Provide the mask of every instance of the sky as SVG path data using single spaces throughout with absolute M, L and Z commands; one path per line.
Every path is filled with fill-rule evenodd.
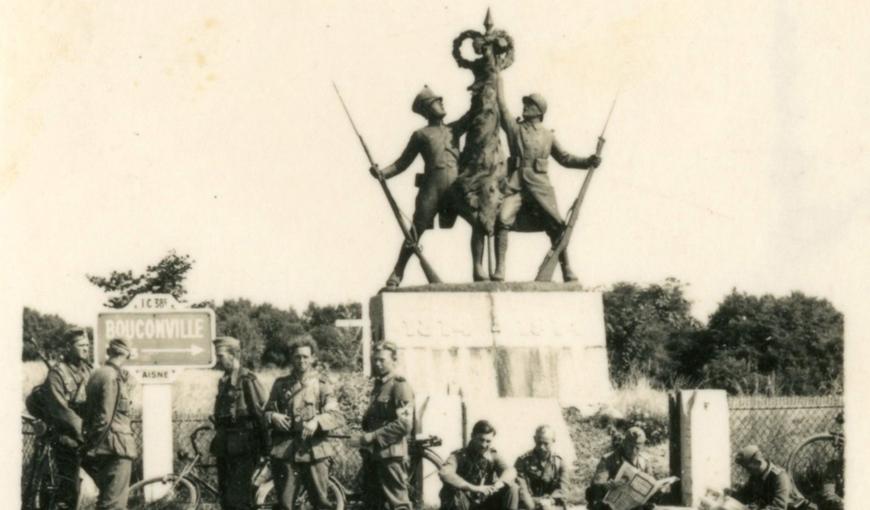
M 245 298 L 282 307 L 365 299 L 376 293 L 391 270 L 402 237 L 333 90 L 336 82 L 376 160 L 383 166 L 394 160 L 422 119 L 409 110 L 414 95 L 425 83 L 443 97 L 451 119 L 468 108 L 470 73 L 457 67 L 450 56 L 452 39 L 465 29 L 480 29 L 488 4 L 496 25 L 513 36 L 517 60 L 503 75 L 509 104 L 519 114 L 521 96 L 537 90 L 551 105 L 545 121 L 565 148 L 582 155 L 591 153 L 617 90 L 618 99 L 607 133 L 602 165 L 591 185 L 570 247 L 573 263 L 584 285 L 603 288 L 619 281 L 660 282 L 670 275 L 686 283 L 694 314 L 703 321 L 730 290 L 781 295 L 797 290 L 829 299 L 846 314 L 847 340 L 861 335 L 868 272 L 866 242 L 870 212 L 866 125 L 870 117 L 868 5 L 857 2 L 633 2 L 338 2 L 334 1 L 188 2 L 3 2 L 0 11 L 2 122 L 0 126 L 0 208 L 5 324 L 17 326 L 23 305 L 92 326 L 105 298 L 84 276 L 128 269 L 138 272 L 173 248 L 197 260 L 187 283 L 190 300 Z M 460 222 L 451 230 L 428 232 L 421 242 L 431 262 L 446 282 L 470 280 L 469 228 Z M 530 280 L 548 247 L 544 234 L 515 234 L 508 257 L 508 279 Z M 579 190 L 584 173 L 552 165 L 551 176 L 563 212 Z M 423 170 L 421 161 L 388 183 L 409 217 L 414 201 L 413 174 Z M 417 264 L 410 263 L 406 284 L 425 282 Z M 851 342 L 846 352 L 857 360 L 862 343 Z
M 468 2 L 355 4 L 340 2 L 185 3 L 130 4 L 37 2 L 10 7 L 10 21 L 35 27 L 4 38 L 7 72 L 15 78 L 3 88 L 10 125 L 0 180 L 0 203 L 19 251 L 15 274 L 23 279 L 23 303 L 78 323 L 92 323 L 104 297 L 83 275 L 130 269 L 138 273 L 172 248 L 197 260 L 187 285 L 192 300 L 242 297 L 284 306 L 366 299 L 378 290 L 390 272 L 402 237 L 331 86 L 337 83 L 376 160 L 383 166 L 393 161 L 423 119 L 410 111 L 411 100 L 424 83 L 443 96 L 451 119 L 468 108 L 470 73 L 457 67 L 450 54 L 452 39 L 465 29 L 480 29 L 487 4 Z M 566 148 L 581 155 L 591 153 L 617 90 L 617 103 L 607 131 L 604 161 L 589 190 L 571 246 L 571 257 L 584 285 L 603 288 L 617 281 L 658 282 L 671 275 L 686 283 L 694 314 L 703 320 L 732 288 L 753 293 L 804 291 L 843 305 L 850 298 L 837 287 L 837 268 L 852 263 L 867 226 L 870 181 L 862 178 L 866 139 L 858 127 L 868 113 L 866 48 L 869 37 L 853 7 L 835 4 L 822 11 L 810 3 L 709 2 L 493 4 L 494 23 L 515 38 L 516 62 L 503 75 L 510 106 L 519 115 L 521 96 L 536 90 L 550 101 L 546 122 Z M 429 232 L 422 241 L 427 257 L 446 281 L 470 280 L 469 227 Z M 508 257 L 508 279 L 530 280 L 548 247 L 544 234 L 515 234 Z M 583 173 L 554 165 L 551 174 L 562 211 L 566 211 L 582 183 Z M 407 216 L 413 211 L 413 174 L 423 170 L 420 160 L 389 184 Z M 410 263 L 406 284 L 425 282 L 416 262 Z

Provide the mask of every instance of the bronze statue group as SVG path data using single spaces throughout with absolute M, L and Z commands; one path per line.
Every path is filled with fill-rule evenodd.
M 254 372 L 240 366 L 241 341 L 226 336 L 214 339 L 218 368 L 222 370 L 212 414 L 216 432 L 210 448 L 217 461 L 221 508 L 246 509 L 254 507 L 253 475 L 261 457 L 269 456 L 278 509 L 291 510 L 297 485 L 305 488 L 310 506 L 324 510 L 334 508 L 328 488 L 331 463 L 336 454 L 329 433 L 344 424 L 333 381 L 317 367 L 317 344 L 307 336 L 290 345 L 292 368 L 287 375 L 276 379 L 267 395 Z M 83 329 L 74 329 L 65 334 L 66 352 L 28 399 L 28 409 L 50 427 L 57 466 L 58 508 L 75 509 L 78 501 L 80 467 L 90 473 L 99 490 L 97 509 L 126 509 L 132 462 L 140 455 L 131 426 L 130 376 L 123 366 L 133 352 L 125 339 L 115 338 L 108 344 L 106 364 L 92 371 L 89 340 Z M 553 450 L 555 436 L 549 424 L 541 424 L 533 433 L 534 446 L 512 463 L 495 449 L 497 432 L 491 423 L 483 419 L 474 424 L 467 446 L 452 452 L 438 473 L 443 484 L 439 494 L 443 510 L 515 509 L 544 510 L 564 506 L 570 468 Z M 348 443 L 362 454 L 361 477 L 365 507 L 374 510 L 411 510 L 408 482 L 409 459 L 408 444 L 415 422 L 414 393 L 408 381 L 397 373 L 397 346 L 391 342 L 381 342 L 372 347 L 373 386 L 369 405 L 361 419 L 362 431 L 351 435 Z M 811 509 L 816 507 L 800 494 L 786 471 L 768 460 L 755 445 L 740 449 L 735 461 L 750 474 L 747 483 L 730 494 L 753 508 L 771 510 Z M 624 462 L 652 476 L 652 466 L 642 451 L 647 440 L 642 428 L 630 427 L 616 449 L 601 458 L 584 494 L 588 509 L 606 509 L 605 494 L 617 484 L 616 475 Z M 821 502 L 823 510 L 842 509 L 842 465 L 839 472 L 831 472 Z

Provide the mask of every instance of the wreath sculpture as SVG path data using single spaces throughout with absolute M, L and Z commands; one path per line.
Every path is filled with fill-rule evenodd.
M 499 71 L 506 69 L 514 62 L 514 46 L 512 37 L 503 30 L 495 30 L 486 34 L 482 34 L 475 30 L 466 30 L 454 39 L 452 55 L 460 68 L 475 70 L 486 57 L 485 50 L 487 46 L 491 48 Z M 482 57 L 474 60 L 468 60 L 462 55 L 461 48 L 464 42 L 471 38 L 473 51 Z

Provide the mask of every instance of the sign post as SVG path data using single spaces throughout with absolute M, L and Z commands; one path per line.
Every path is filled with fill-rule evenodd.
M 143 475 L 145 479 L 173 472 L 172 384 L 180 371 L 189 368 L 211 368 L 216 363 L 212 341 L 216 332 L 214 313 L 209 309 L 182 308 L 180 303 L 170 294 L 139 294 L 125 308 L 99 313 L 95 333 L 95 351 L 99 365 L 106 361 L 106 348 L 110 340 L 117 337 L 126 339 L 131 344 L 132 356 L 125 366 L 135 373 L 142 384 Z M 148 497 L 159 497 L 159 494 L 153 494 Z

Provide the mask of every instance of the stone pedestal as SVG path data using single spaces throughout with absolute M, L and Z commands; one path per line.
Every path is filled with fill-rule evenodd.
M 730 472 L 731 464 L 729 414 L 726 391 L 721 390 L 684 390 L 678 392 L 680 413 L 681 463 L 682 467 L 681 480 L 683 505 L 697 507 L 708 489 L 716 490 L 721 493 L 723 489 L 730 486 L 731 480 Z
M 575 406 L 583 410 L 592 410 L 608 400 L 611 390 L 609 379 L 605 338 L 602 297 L 600 293 L 582 291 L 577 285 L 555 284 L 486 283 L 469 285 L 432 285 L 383 292 L 371 300 L 370 309 L 373 341 L 388 339 L 399 345 L 400 366 L 419 394 L 440 394 L 459 391 L 469 398 L 495 398 L 518 397 L 555 398 L 563 406 Z

